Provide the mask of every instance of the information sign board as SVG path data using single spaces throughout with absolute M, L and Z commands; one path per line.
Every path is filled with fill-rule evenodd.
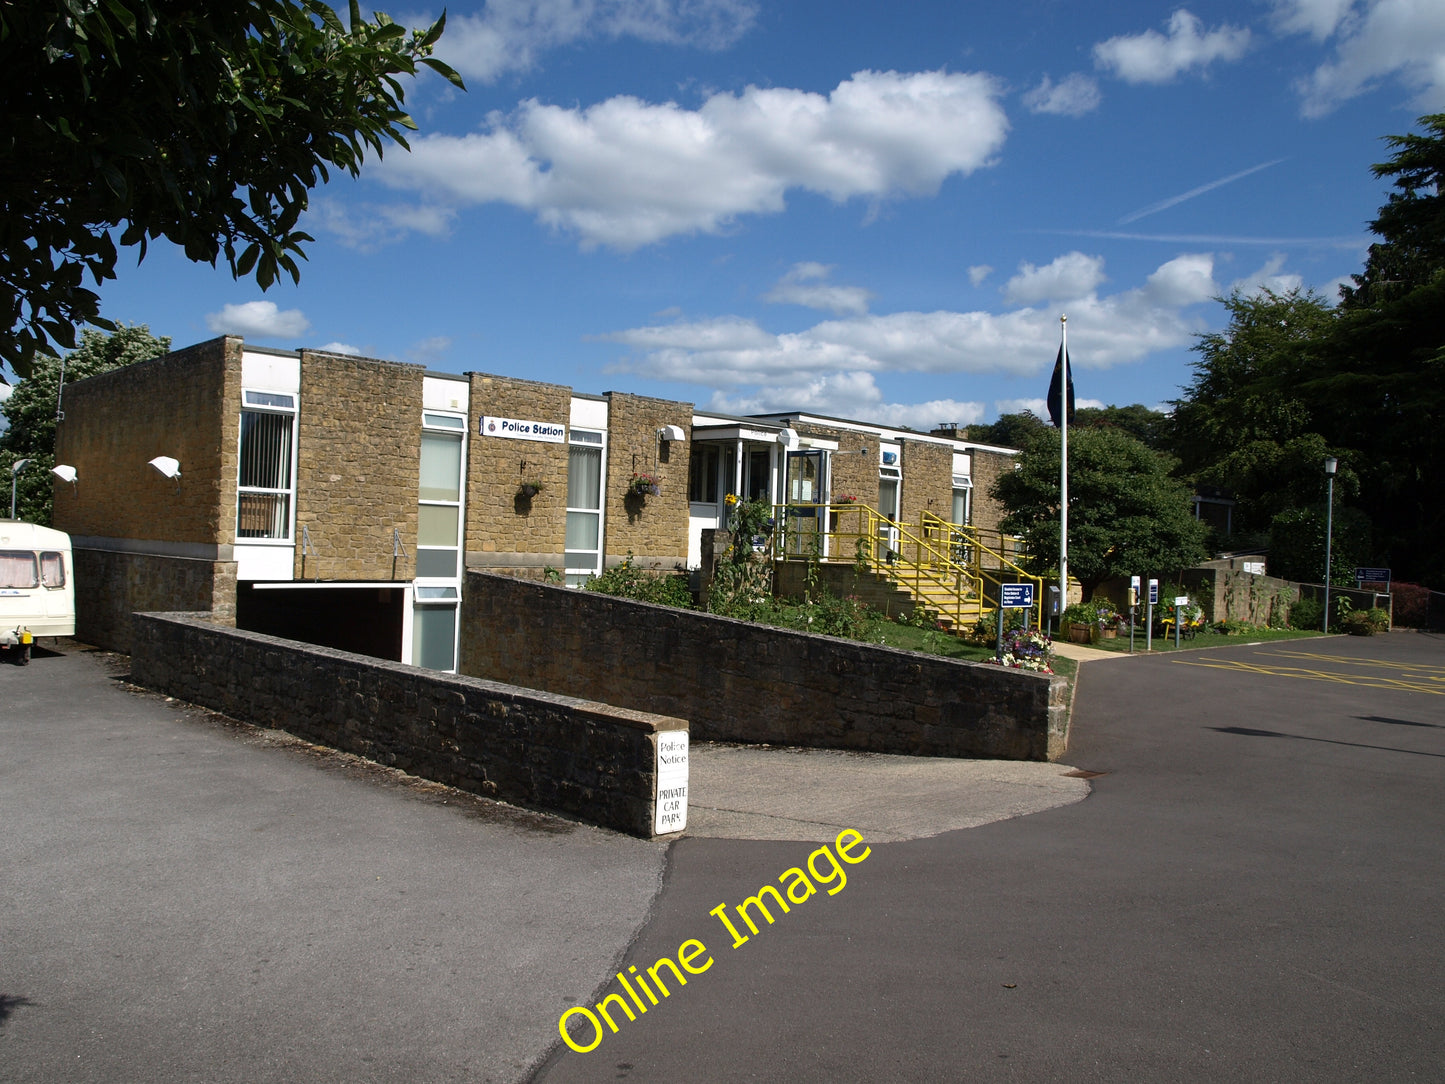
M 1034 604 L 1034 585 L 1030 583 L 1000 584 L 1000 606 L 1005 609 L 1018 608 L 1031 608 Z

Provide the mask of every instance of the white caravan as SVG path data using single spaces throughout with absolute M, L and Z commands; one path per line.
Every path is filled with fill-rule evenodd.
M 73 569 L 70 537 L 64 532 L 16 520 L 0 519 L 0 648 L 12 651 L 21 665 L 28 663 L 32 644 L 36 637 L 73 636 L 75 628 Z

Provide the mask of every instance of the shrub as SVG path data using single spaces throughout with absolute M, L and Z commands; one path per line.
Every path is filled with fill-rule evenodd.
M 1378 631 L 1370 616 L 1370 611 L 1356 610 L 1345 614 L 1339 622 L 1340 627 L 1349 634 L 1366 636 L 1371 635 Z
M 1417 584 L 1398 582 L 1391 585 L 1394 620 L 1397 625 L 1415 628 L 1424 628 L 1428 625 L 1429 588 Z
M 1322 626 L 1324 615 L 1323 603 L 1319 600 L 1314 598 L 1302 598 L 1294 602 L 1289 611 L 1289 619 L 1290 627 L 1297 630 L 1319 630 Z
M 586 584 L 586 589 L 619 597 L 689 609 L 694 605 L 686 576 L 675 574 L 658 574 L 645 571 L 637 567 L 630 552 L 622 564 L 607 569 L 600 575 L 590 578 Z

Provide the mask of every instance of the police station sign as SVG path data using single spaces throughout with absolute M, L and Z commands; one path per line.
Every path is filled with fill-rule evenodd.
M 564 443 L 566 439 L 566 425 L 539 421 L 485 416 L 480 419 L 479 428 L 481 435 L 488 436 L 558 443 Z
M 656 755 L 657 791 L 654 834 L 664 834 L 682 831 L 686 828 L 687 808 L 689 740 L 688 731 L 662 731 L 657 734 Z

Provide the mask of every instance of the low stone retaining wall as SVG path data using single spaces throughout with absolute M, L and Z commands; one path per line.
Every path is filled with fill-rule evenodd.
M 1066 682 L 1060 678 L 766 627 L 711 615 L 469 571 L 463 590 L 460 670 L 464 673 L 686 718 L 697 739 L 853 749 L 902 754 L 1042 760 L 1061 756 L 1067 740 Z
M 646 837 L 652 836 L 657 795 L 656 748 L 659 733 L 688 729 L 684 720 L 474 678 L 451 675 L 216 625 L 197 614 L 154 613 L 133 615 L 132 678 L 136 683 L 254 724 L 272 727 L 467 791 L 510 802 L 562 812 L 595 824 Z

